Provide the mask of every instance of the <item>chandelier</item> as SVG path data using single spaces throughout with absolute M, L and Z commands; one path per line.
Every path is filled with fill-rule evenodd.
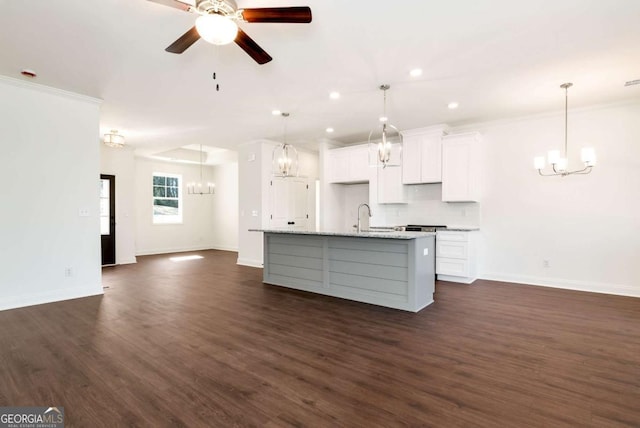
M 589 174 L 596 163 L 596 156 L 594 148 L 582 148 L 581 153 L 581 160 L 584 164 L 584 168 L 572 171 L 568 170 L 567 142 L 568 130 L 568 89 L 574 84 L 570 83 L 563 83 L 560 87 L 565 90 L 565 127 L 564 150 L 564 156 L 561 158 L 559 150 L 552 150 L 548 152 L 547 160 L 551 167 L 552 172 L 543 172 L 545 165 L 545 160 L 544 156 L 538 156 L 534 158 L 534 166 L 538 171 L 541 176 L 561 176 L 563 177 L 574 174 Z
M 110 147 L 116 148 L 120 148 L 124 147 L 124 137 L 121 135 L 119 135 L 117 130 L 111 130 L 110 133 L 105 134 L 103 140 L 104 144 Z
M 202 158 L 202 144 L 200 144 L 200 150 L 199 157 L 200 173 L 200 181 L 196 182 L 191 182 L 187 184 L 187 193 L 190 194 L 200 195 L 211 194 L 211 195 L 215 194 L 215 184 L 207 181 L 206 186 L 203 181 L 202 169 L 203 165 Z
M 285 118 L 284 125 L 284 133 L 283 142 L 274 147 L 272 154 L 272 175 L 276 177 L 298 177 L 299 163 L 297 150 L 291 145 L 287 143 L 287 137 L 286 120 L 289 116 L 289 113 L 282 112 L 281 116 Z
M 386 91 L 390 89 L 390 85 L 384 84 L 378 88 L 384 92 L 383 111 L 383 115 L 378 119 L 382 124 L 381 129 L 375 129 L 370 132 L 368 140 L 370 161 L 369 162 L 370 166 L 385 168 L 391 166 L 401 166 L 402 146 L 402 138 L 400 133 L 397 128 L 388 122 L 388 118 L 386 112 Z

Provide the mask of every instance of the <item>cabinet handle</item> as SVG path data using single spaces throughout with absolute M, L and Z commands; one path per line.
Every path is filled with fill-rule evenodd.
M 291 221 L 286 224 L 290 225 L 295 225 L 295 222 Z

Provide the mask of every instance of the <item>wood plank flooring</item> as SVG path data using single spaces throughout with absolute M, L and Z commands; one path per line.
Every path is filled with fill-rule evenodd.
M 139 257 L 138 264 L 105 268 L 102 277 L 106 295 L 0 312 L 0 406 L 64 406 L 68 427 L 132 426 L 245 427 L 383 427 L 406 426 L 449 427 L 640 427 L 640 299 L 485 281 L 470 286 L 436 282 L 435 304 L 415 314 L 261 284 L 262 270 L 235 265 L 237 253 L 201 250 L 204 259 L 172 263 L 167 255 Z

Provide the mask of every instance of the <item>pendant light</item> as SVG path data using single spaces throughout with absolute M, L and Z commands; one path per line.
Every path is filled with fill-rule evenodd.
M 369 150 L 369 162 L 370 166 L 386 168 L 387 167 L 396 167 L 401 166 L 402 156 L 402 137 L 397 128 L 388 122 L 388 118 L 386 112 L 386 91 L 390 89 L 390 85 L 384 84 L 379 87 L 384 93 L 383 108 L 383 114 L 379 119 L 382 127 L 374 129 L 370 132 L 368 140 Z
M 549 151 L 547 161 L 551 166 L 552 172 L 543 172 L 545 165 L 545 160 L 544 156 L 538 156 L 534 158 L 534 166 L 538 171 L 540 176 L 560 176 L 564 177 L 569 175 L 578 174 L 589 174 L 596 163 L 596 156 L 593 148 L 582 148 L 581 153 L 581 160 L 584 165 L 583 169 L 568 171 L 568 153 L 567 149 L 568 131 L 568 89 L 574 84 L 570 83 L 564 83 L 559 87 L 565 90 L 565 127 L 564 150 L 564 156 L 561 158 L 559 150 L 553 150 Z
M 291 145 L 287 143 L 287 119 L 291 114 L 282 111 L 281 115 L 284 119 L 284 131 L 283 142 L 274 147 L 272 154 L 272 175 L 275 177 L 297 177 L 299 170 L 299 163 L 297 150 Z
M 203 180 L 202 167 L 203 169 L 202 155 L 203 153 L 202 148 L 202 144 L 200 144 L 200 151 L 199 155 L 200 161 L 199 163 L 200 167 L 200 181 L 188 183 L 187 188 L 187 193 L 195 195 L 215 194 L 215 183 L 207 182 L 205 187 Z
M 122 135 L 118 134 L 118 130 L 115 129 L 104 135 L 104 139 L 103 140 L 104 144 L 110 147 L 116 148 L 120 148 L 124 147 L 124 138 Z

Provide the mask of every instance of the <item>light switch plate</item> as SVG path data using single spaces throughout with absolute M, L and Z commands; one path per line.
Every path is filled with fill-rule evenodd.
M 428 248 L 424 248 L 423 253 L 424 256 L 427 256 L 428 254 L 429 249 Z

